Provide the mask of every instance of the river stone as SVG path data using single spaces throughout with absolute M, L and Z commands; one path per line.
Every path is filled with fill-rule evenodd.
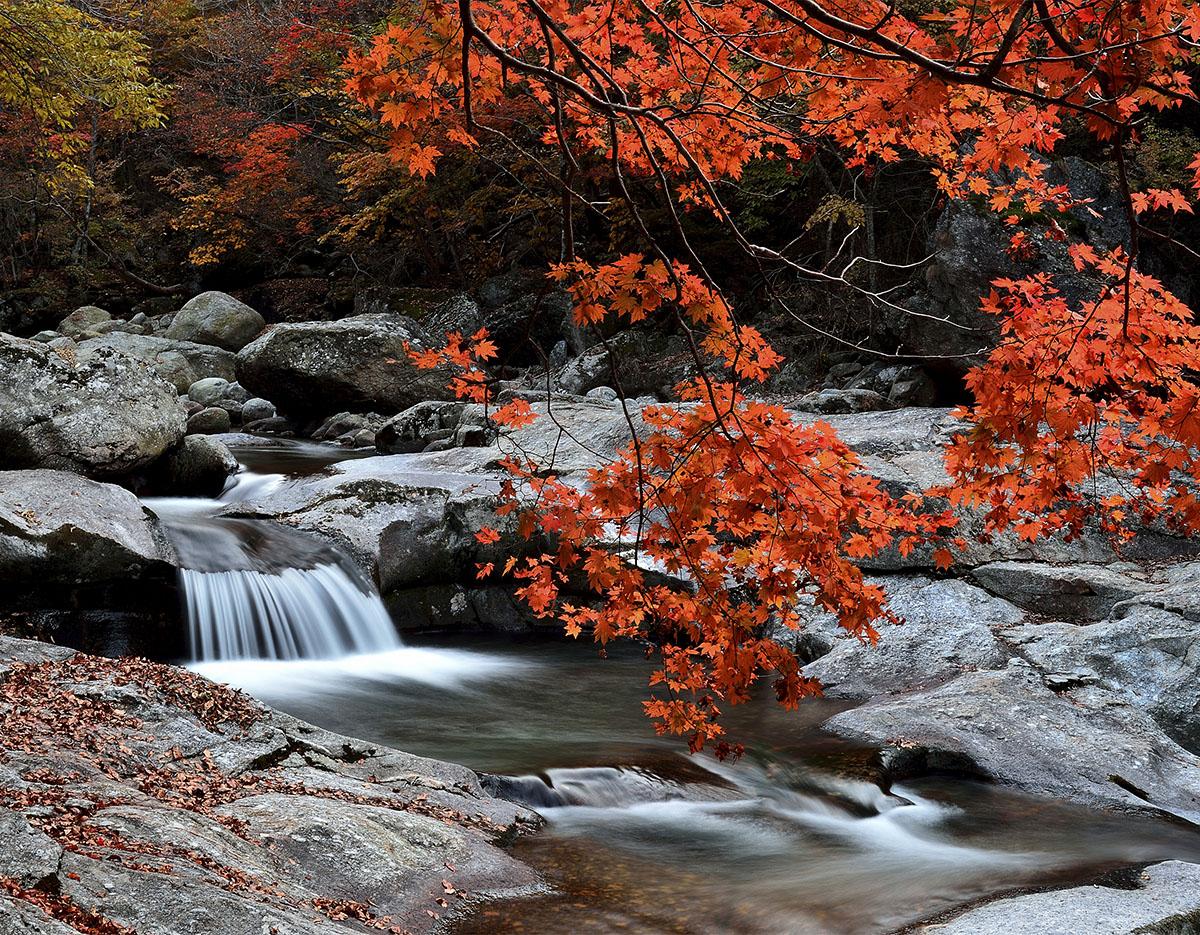
M 884 760 L 895 776 L 947 768 L 972 772 L 1025 791 L 1062 797 L 1090 806 L 1173 814 L 1195 823 L 1200 817 L 1200 759 L 1177 745 L 1145 714 L 1114 693 L 1089 685 L 1061 695 L 1050 690 L 1032 667 L 1016 659 L 1000 671 L 964 673 L 941 687 L 877 701 L 833 716 L 824 729 L 854 740 L 888 746 Z
M 500 522 L 494 514 L 499 482 L 485 475 L 435 471 L 413 463 L 414 456 L 381 456 L 340 462 L 319 475 L 290 479 L 259 500 L 230 504 L 228 515 L 271 518 L 339 543 L 385 593 L 394 589 L 470 578 L 477 561 L 504 561 L 507 549 L 518 547 L 514 524 Z M 483 547 L 473 535 L 484 524 L 500 527 L 506 534 L 499 543 Z
M 127 474 L 154 461 L 184 435 L 185 419 L 174 388 L 143 363 L 109 349 L 59 348 L 0 334 L 0 468 L 59 468 L 99 477 Z
M 447 385 L 450 375 L 446 369 L 420 370 L 412 363 L 405 349 L 406 343 L 418 348 L 430 346 L 416 322 L 399 316 L 363 315 L 331 322 L 286 323 L 275 326 L 242 350 L 238 359 L 238 381 L 251 392 L 272 400 L 284 414 L 317 419 L 345 410 L 370 411 L 392 414 L 425 399 L 448 399 L 452 397 Z
M 154 526 L 134 494 L 118 486 L 94 482 L 71 473 L 48 470 L 28 470 L 0 473 L 0 580 L 9 583 L 26 582 L 30 584 L 86 584 L 141 576 L 164 561 L 164 548 L 160 544 Z
M 215 407 L 225 409 L 232 419 L 241 417 L 242 406 L 250 398 L 250 394 L 238 382 L 232 382 L 219 378 L 208 378 L 196 382 L 188 388 L 188 397 L 206 408 Z
M 0 877 L 14 879 L 22 888 L 54 891 L 58 886 L 58 868 L 63 852 L 62 847 L 46 834 L 34 828 L 19 814 L 5 808 L 0 810 L 0 839 L 5 845 L 0 850 Z
M 963 581 L 905 577 L 870 579 L 887 591 L 889 607 L 903 619 L 903 626 L 881 625 L 879 642 L 873 648 L 841 630 L 830 651 L 805 667 L 804 675 L 820 679 L 827 695 L 838 697 L 868 697 L 908 690 L 940 681 L 969 670 L 994 668 L 1004 664 L 1006 655 L 993 634 L 991 626 L 1012 625 L 1025 617 L 1017 607 Z
M 973 569 L 972 574 L 975 580 L 990 592 L 1032 612 L 1057 619 L 1091 621 L 1104 620 L 1117 602 L 1129 599 L 1151 588 L 1135 566 L 1090 565 L 1076 564 L 1061 566 L 1038 562 L 1007 561 L 986 564 Z
M 260 397 L 255 397 L 246 400 L 242 405 L 240 415 L 241 422 L 245 424 L 276 417 L 276 409 L 274 404 Z
M 108 347 L 147 362 L 162 377 L 172 384 L 178 392 L 185 393 L 192 384 L 203 378 L 216 377 L 231 381 L 236 377 L 236 358 L 230 351 L 189 341 L 173 340 L 164 337 L 120 332 L 112 332 L 83 342 L 79 345 L 86 349 Z
M 997 901 L 969 910 L 948 922 L 924 926 L 917 930 L 924 935 L 1015 935 L 1025 932 L 1041 935 L 1118 935 L 1184 935 L 1198 931 L 1194 914 L 1200 911 L 1200 865 L 1178 861 L 1169 861 L 1149 867 L 1139 875 L 1137 889 L 1129 889 L 1092 885 L 1017 896 Z M 1191 921 L 1176 917 L 1191 915 Z
M 175 495 L 207 496 L 214 497 L 222 491 L 229 477 L 238 471 L 239 465 L 236 459 L 223 443 L 207 435 L 188 435 L 180 445 L 165 458 L 162 481 L 168 491 Z
M 249 306 L 222 292 L 210 291 L 192 298 L 176 313 L 164 336 L 168 338 L 216 346 L 231 351 L 240 351 L 264 329 L 266 322 L 260 314 Z
M 220 407 L 208 407 L 192 414 L 187 420 L 187 434 L 219 434 L 229 432 L 232 426 L 232 421 L 228 411 Z
M 68 315 L 58 324 L 57 331 L 62 335 L 73 338 L 88 336 L 96 332 L 96 326 L 110 321 L 112 316 L 104 309 L 94 306 L 84 306 L 77 309 Z

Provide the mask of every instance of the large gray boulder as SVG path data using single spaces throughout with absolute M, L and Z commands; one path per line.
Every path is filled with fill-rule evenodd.
M 238 359 L 238 381 L 253 393 L 273 401 L 282 413 L 314 419 L 345 410 L 375 411 L 389 415 L 425 399 L 450 399 L 449 374 L 445 369 L 420 370 L 410 361 L 404 346 L 426 347 L 430 345 L 416 322 L 399 316 L 365 315 L 334 321 L 278 324 L 242 350 Z
M 293 479 L 270 491 L 265 498 L 230 505 L 229 515 L 269 518 L 338 542 L 384 591 L 472 578 L 476 561 L 501 560 L 517 542 L 511 535 L 492 547 L 480 546 L 473 534 L 483 525 L 500 525 L 494 513 L 499 482 L 492 476 L 435 469 L 415 457 L 383 456 L 341 462 L 320 475 Z
M 0 334 L 0 469 L 47 467 L 68 470 L 96 477 L 124 475 L 152 463 L 184 436 L 185 419 L 174 388 L 144 363 L 110 349 L 73 349 L 69 346 L 55 347 Z
M 1002 666 L 1007 656 L 993 633 L 992 627 L 1014 624 L 1024 619 L 1024 614 L 1013 605 L 959 580 L 931 580 L 922 576 L 870 579 L 885 588 L 890 608 L 905 621 L 901 626 L 883 625 L 876 646 L 863 643 L 838 628 L 829 651 L 805 667 L 803 674 L 820 679 L 827 695 L 842 697 L 869 697 L 909 690 L 940 682 L 963 672 Z
M 242 349 L 262 331 L 266 324 L 262 316 L 251 307 L 222 292 L 210 291 L 192 298 L 177 312 L 165 333 L 167 338 L 217 346 L 235 352 Z
M 171 340 L 165 337 L 118 332 L 112 332 L 81 342 L 80 347 L 87 350 L 98 348 L 111 348 L 146 362 L 181 393 L 186 393 L 189 387 L 199 380 L 214 377 L 232 381 L 236 378 L 236 356 L 224 349 L 188 341 Z
M 1173 814 L 1193 822 L 1200 820 L 1200 759 L 1174 743 L 1149 716 L 1120 697 L 1095 686 L 1082 686 L 1068 693 L 1054 693 L 1032 666 L 1016 659 L 1002 670 L 965 673 L 942 686 L 873 702 L 831 717 L 824 728 L 847 738 L 885 746 L 884 760 L 895 776 L 947 768 L 976 773 L 1025 791 L 1058 796 L 1091 806 Z
M 129 579 L 164 569 L 168 554 L 154 524 L 136 497 L 124 488 L 92 481 L 71 473 L 49 470 L 25 470 L 0 473 L 0 578 L 6 585 L 25 584 L 36 586 L 63 584 L 76 585 Z

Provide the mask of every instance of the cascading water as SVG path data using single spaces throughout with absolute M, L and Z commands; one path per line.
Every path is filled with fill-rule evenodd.
M 385 652 L 401 646 L 391 621 L 378 596 L 368 591 L 339 565 L 333 564 L 304 568 L 285 568 L 273 573 L 245 569 L 221 571 L 181 570 L 180 579 L 185 601 L 193 660 L 202 662 L 247 659 L 289 660 L 334 658 L 347 655 Z
M 280 483 L 282 477 L 243 472 L 218 500 L 160 499 L 147 501 L 159 516 L 180 560 L 180 585 L 184 598 L 192 662 L 207 663 L 240 660 L 301 660 L 330 659 L 398 650 L 402 644 L 382 601 L 366 578 L 338 549 L 266 520 L 231 519 L 217 514 L 227 504 Z

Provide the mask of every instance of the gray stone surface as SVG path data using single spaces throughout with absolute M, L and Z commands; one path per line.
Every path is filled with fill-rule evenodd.
M 483 406 L 459 401 L 431 401 L 418 403 L 388 419 L 376 432 L 376 444 L 379 452 L 394 454 L 421 452 L 433 441 L 452 437 L 463 421 L 464 413 L 469 409 L 481 421 L 483 417 Z
M 827 414 L 838 414 L 868 412 L 886 409 L 889 405 L 887 399 L 874 391 L 860 388 L 848 389 L 825 388 L 805 395 L 796 400 L 793 405 L 795 409 L 804 412 Z
M 4 863 L 4 875 L 27 889 L 54 889 L 57 885 L 57 876 L 64 849 L 49 836 L 31 826 L 23 816 L 6 808 L 0 808 L 0 841 L 5 852 Z
M 1053 565 L 1041 562 L 1027 562 L 1006 561 L 986 564 L 973 569 L 972 576 L 983 587 L 992 593 L 1001 595 L 1014 604 L 1040 615 L 1072 621 L 1097 621 L 1107 617 L 1114 605 L 1152 588 L 1138 568 L 1130 565 L 1089 565 L 1085 564 Z
M 997 901 L 968 911 L 948 922 L 923 926 L 918 931 L 924 935 L 1071 935 L 1129 935 L 1136 932 L 1148 935 L 1183 935 L 1197 930 L 1195 920 L 1178 928 L 1147 928 L 1176 916 L 1200 911 L 1200 865 L 1170 860 L 1150 867 L 1140 875 L 1138 889 L 1120 889 L 1095 885 L 1022 895 Z
M 127 474 L 154 461 L 183 436 L 185 419 L 174 388 L 143 363 L 109 349 L 59 348 L 0 334 L 0 469 L 41 468 L 65 469 L 97 477 Z
M 276 414 L 276 409 L 273 403 L 260 397 L 255 397 L 247 400 L 242 404 L 240 415 L 241 423 L 249 423 L 265 419 L 275 418 Z
M 249 393 L 236 382 L 217 377 L 211 377 L 202 379 L 190 385 L 187 394 L 190 399 L 206 407 L 217 406 L 240 414 L 242 405 L 250 398 Z
M 886 590 L 890 608 L 904 620 L 903 626 L 881 625 L 879 641 L 874 647 L 838 630 L 827 653 L 805 667 L 803 674 L 819 678 L 829 696 L 869 697 L 909 690 L 943 681 L 964 671 L 993 668 L 1003 665 L 1007 654 L 996 640 L 991 627 L 1015 624 L 1025 616 L 1016 607 L 960 580 L 933 581 L 922 577 L 871 579 Z
M 1167 812 L 1194 822 L 1200 819 L 1200 759 L 1175 744 L 1146 714 L 1112 692 L 1086 686 L 1059 695 L 1049 689 L 1038 672 L 1027 664 L 1009 664 L 1004 670 L 966 673 L 939 687 L 870 703 L 830 718 L 825 727 L 838 735 L 890 747 L 884 759 L 897 774 L 942 766 L 966 769 L 1030 792 L 1059 796 L 1090 806 Z
M 188 417 L 186 428 L 188 434 L 218 434 L 230 432 L 232 425 L 232 420 L 228 411 L 224 408 L 215 406 L 201 409 Z
M 233 352 L 241 350 L 262 331 L 266 323 L 257 311 L 225 293 L 210 291 L 192 298 L 176 313 L 164 336 L 173 339 L 217 346 Z
M 169 554 L 162 545 L 154 523 L 133 494 L 120 487 L 88 480 L 72 473 L 48 470 L 0 472 L 0 580 L 7 585 L 22 583 L 34 585 L 81 584 L 128 579 L 162 568 Z
M 1005 638 L 1044 672 L 1051 673 L 1062 684 L 1097 684 L 1118 694 L 1145 711 L 1177 742 L 1193 752 L 1200 752 L 1200 628 L 1193 620 L 1153 604 L 1153 593 L 1120 606 L 1111 619 L 1085 626 L 1052 623 L 1019 627 L 1005 634 Z
M 417 347 L 430 346 L 421 329 L 410 319 L 385 315 L 365 315 L 335 321 L 276 325 L 242 350 L 238 362 L 238 380 L 252 393 L 270 399 L 286 414 L 316 419 L 347 409 L 394 413 L 424 399 L 449 399 L 448 374 L 444 369 L 422 370 L 412 364 L 405 350 L 406 341 Z
M 208 345 L 157 336 L 115 332 L 81 342 L 80 346 L 86 349 L 106 347 L 147 362 L 162 377 L 172 384 L 178 392 L 185 393 L 192 384 L 204 378 L 216 377 L 231 381 L 236 378 L 236 356 L 229 351 Z

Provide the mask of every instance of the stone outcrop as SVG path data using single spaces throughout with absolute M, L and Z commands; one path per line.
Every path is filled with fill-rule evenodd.
M 336 933 L 394 930 L 430 932 L 484 900 L 535 893 L 544 888 L 536 874 L 494 844 L 537 823 L 531 812 L 487 795 L 473 772 L 333 734 L 263 707 L 187 672 L 136 660 L 119 662 L 79 656 L 57 647 L 0 638 L 0 683 L 18 707 L 3 712 L 4 763 L 0 767 L 0 874 L 35 892 L 26 898 L 10 890 L 0 897 L 0 932 L 57 933 L 68 910 L 155 935 L 248 935 L 261 932 Z M 74 707 L 44 720 L 20 705 L 25 693 L 58 692 Z
M 68 342 L 59 348 L 0 334 L 0 469 L 44 467 L 69 470 L 95 477 L 125 475 L 153 462 L 184 436 L 185 419 L 174 388 L 144 363 L 107 348 L 81 349 Z

